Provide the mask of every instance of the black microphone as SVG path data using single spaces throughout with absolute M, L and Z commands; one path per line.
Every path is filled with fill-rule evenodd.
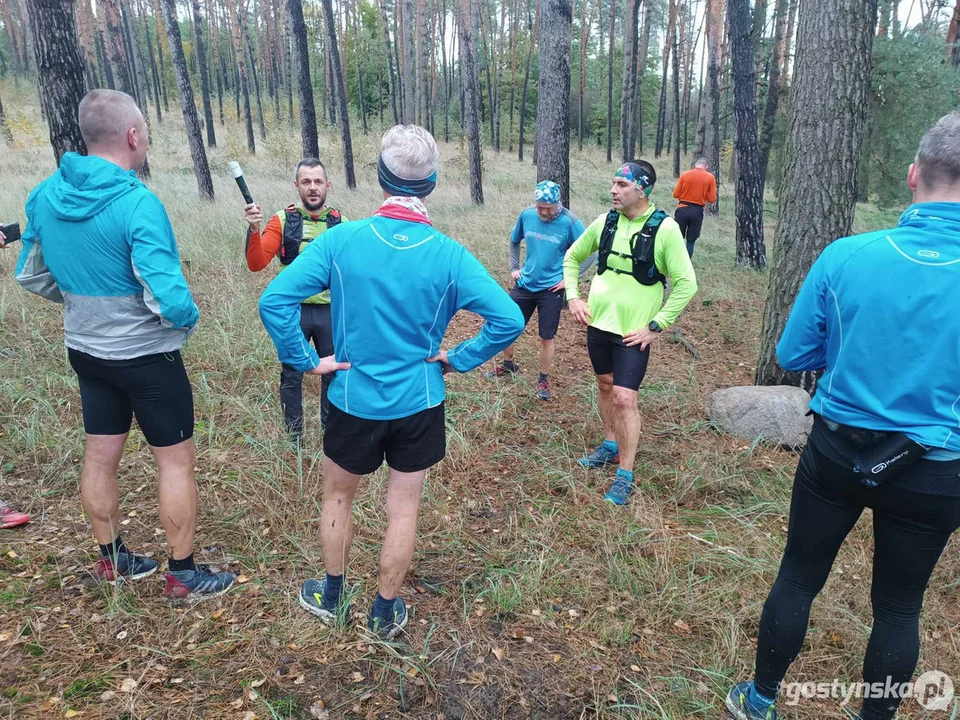
M 237 184 L 247 204 L 254 204 L 254 200 L 247 185 L 241 168 L 238 162 L 234 161 L 230 161 L 228 165 Z

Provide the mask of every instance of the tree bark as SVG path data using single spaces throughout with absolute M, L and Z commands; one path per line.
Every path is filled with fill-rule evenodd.
M 0 15 L 2 15 L 8 39 L 8 44 L 14 75 L 20 75 L 24 70 L 20 39 L 9 6 L 9 0 L 0 0 Z
M 227 0 L 227 11 L 231 21 L 238 78 L 238 99 L 242 104 L 243 117 L 245 126 L 248 151 L 252 154 L 256 154 L 256 144 L 254 134 L 252 114 L 243 45 L 243 35 L 240 28 L 240 18 L 235 0 Z
M 680 67 L 681 63 L 680 52 L 680 47 L 678 37 L 678 27 L 681 23 L 679 21 L 674 24 L 673 39 L 673 83 L 674 101 L 673 124 L 674 146 L 674 177 L 679 179 L 680 173 L 681 139 L 680 134 L 681 123 L 680 108 L 681 104 L 680 99 Z
M 765 185 L 767 172 L 780 96 L 780 85 L 784 39 L 788 17 L 788 0 L 777 0 L 775 8 L 776 21 L 773 42 L 773 48 L 768 76 L 767 93 L 760 138 L 760 152 L 761 196 Z
M 720 188 L 720 92 L 721 34 L 723 23 L 723 0 L 707 0 L 706 24 L 707 46 L 707 72 L 705 110 L 704 154 Z M 710 204 L 706 207 L 707 212 L 713 215 L 719 214 L 719 199 L 718 202 Z
M 479 29 L 482 48 L 481 48 L 486 79 L 487 95 L 487 110 L 489 117 L 490 144 L 493 146 L 495 142 L 495 134 L 494 118 L 495 106 L 493 94 L 493 84 L 491 74 L 491 66 L 493 53 L 489 46 L 483 12 L 483 0 L 477 0 L 480 4 Z M 479 98 L 482 100 L 482 93 Z
M 3 106 L 2 99 L 0 97 L 0 132 L 8 144 L 12 144 L 13 140 L 12 133 L 7 123 Z
M 495 83 L 494 108 L 495 136 L 494 146 L 495 152 L 499 153 L 501 149 L 502 103 L 503 53 L 507 4 L 506 0 L 501 0 L 501 18 L 499 34 L 496 45 L 497 49 L 495 61 Z
M 80 132 L 78 117 L 79 104 L 86 92 L 82 58 L 76 36 L 74 9 L 74 0 L 34 0 L 27 5 L 30 22 L 35 30 L 34 37 L 34 48 L 41 102 L 46 112 L 51 144 L 58 165 L 63 154 L 71 151 L 86 155 L 87 149 Z
M 614 57 L 615 26 L 616 24 L 616 0 L 611 0 L 608 65 L 608 78 L 607 97 L 608 101 L 607 114 L 607 135 L 606 158 L 608 164 L 612 162 L 613 101 L 613 79 Z
M 480 142 L 478 61 L 477 54 L 477 37 L 479 21 L 479 0 L 459 0 L 460 12 L 459 24 L 460 42 L 460 60 L 463 70 L 464 79 L 465 119 L 469 156 L 471 197 L 474 204 L 483 204 L 481 143 Z
M 671 51 L 670 39 L 674 31 L 676 19 L 676 0 L 670 0 L 670 4 L 668 26 L 664 42 L 661 91 L 660 93 L 658 119 L 657 133 L 655 149 L 655 156 L 660 158 L 664 144 L 666 125 L 667 91 L 668 83 L 668 70 Z
M 343 146 L 346 183 L 348 188 L 352 190 L 356 189 L 356 183 L 354 167 L 354 161 L 346 92 L 337 37 L 337 28 L 334 17 L 332 0 L 323 0 L 323 5 L 327 29 L 328 40 L 330 47 L 331 71 L 335 84 L 339 105 L 341 134 Z
M 151 72 L 151 78 L 153 82 L 153 98 L 155 106 L 155 110 L 158 124 L 162 124 L 161 102 L 162 100 L 159 75 L 157 67 L 156 57 L 153 48 L 153 42 L 146 10 L 146 2 L 141 4 L 141 11 L 144 18 L 145 28 L 145 34 Z
M 586 70 L 588 26 L 592 23 L 592 16 L 589 16 L 589 0 L 581 0 L 580 54 L 579 77 L 578 110 L 578 149 L 582 152 L 585 129 L 585 105 L 586 83 Z
M 137 94 L 133 81 L 133 72 L 130 66 L 130 59 L 127 55 L 122 18 L 118 0 L 100 0 L 100 7 L 104 15 L 106 26 L 106 45 L 108 60 L 112 64 L 114 80 L 117 89 L 130 95 L 135 98 Z
M 402 116 L 404 124 L 412 124 L 416 122 L 416 90 L 417 86 L 414 32 L 416 16 L 414 0 L 398 0 L 402 5 L 402 39 L 403 43 L 402 52 L 402 89 L 403 97 Z
M 569 130 L 570 54 L 572 39 L 572 0 L 542 0 L 540 24 L 540 58 L 537 150 L 537 181 L 550 180 L 559 184 L 561 189 L 561 201 L 565 207 L 570 207 L 569 159 L 570 134 Z
M 858 168 L 869 96 L 872 46 L 877 16 L 877 3 L 858 0 L 823 0 L 801 3 L 798 17 L 796 69 L 789 130 L 786 147 L 785 186 L 792 189 L 781 198 L 769 292 L 766 304 L 756 380 L 759 385 L 792 384 L 812 391 L 816 381 L 814 374 L 785 372 L 776 360 L 776 345 L 802 282 L 817 256 L 829 243 L 850 233 L 854 216 Z
M 299 112 L 302 140 L 303 156 L 316 158 L 320 155 L 317 131 L 317 123 L 311 79 L 306 29 L 301 0 L 286 0 L 290 17 L 291 30 L 294 46 L 294 55 L 296 70 Z
M 519 118 L 518 159 L 521 163 L 524 158 L 524 147 L 526 116 L 527 96 L 532 63 L 532 58 L 536 41 L 539 18 L 539 11 L 538 9 L 537 21 L 532 21 L 530 7 L 528 3 L 528 30 L 529 40 L 524 81 L 520 105 Z M 539 0 L 531 0 L 535 5 Z
M 182 108 L 185 125 L 199 191 L 202 198 L 210 201 L 214 200 L 214 189 L 204 146 L 202 132 L 196 108 L 196 104 L 186 63 L 177 15 L 175 0 L 162 0 L 162 4 L 171 58 L 177 83 L 180 104 Z
M 636 157 L 639 139 L 639 153 L 643 150 L 642 98 L 641 94 L 646 67 L 651 33 L 654 21 L 655 6 L 653 2 L 647 2 L 645 10 L 643 30 L 640 36 L 637 55 L 638 59 L 636 66 L 636 78 L 634 84 L 632 106 L 633 120 L 628 141 L 630 158 Z
M 751 35 L 751 22 L 749 0 L 727 0 L 729 29 L 732 54 L 732 77 L 734 88 L 736 186 L 735 201 L 736 235 L 736 264 L 762 270 L 767 264 L 763 233 L 762 181 L 757 140 L 756 109 L 756 64 Z
M 624 58 L 621 99 L 620 137 L 622 150 L 622 158 L 625 163 L 632 158 L 628 156 L 629 150 L 629 140 L 633 119 L 632 104 L 637 62 L 638 23 L 640 0 L 627 0 L 625 9 L 623 34 Z
M 261 140 L 266 140 L 266 133 L 260 80 L 261 74 L 257 66 L 257 55 L 250 35 L 246 9 L 244 0 L 240 0 L 238 7 L 238 19 L 241 35 L 241 41 L 245 46 L 249 63 L 249 71 L 253 78 L 255 101 L 256 99 L 258 127 Z
M 201 14 L 199 0 L 192 0 L 196 48 L 195 48 L 200 79 L 203 109 L 207 133 L 207 144 L 211 147 L 216 147 L 216 138 L 209 84 L 207 61 L 207 54 L 204 42 L 203 29 L 203 20 Z
M 394 124 L 399 123 L 401 118 L 398 108 L 398 101 L 397 80 L 395 79 L 394 56 L 391 46 L 388 19 L 386 7 L 386 0 L 380 0 L 380 4 L 381 15 L 383 22 L 383 31 L 385 54 L 385 60 L 388 67 L 387 78 L 390 97 L 393 120 Z
M 357 0 L 354 0 L 352 7 L 353 13 L 353 19 L 354 51 L 358 85 L 358 89 L 359 107 L 361 115 L 362 131 L 365 136 L 368 132 L 366 108 L 364 94 L 363 76 L 361 62 L 360 36 L 359 32 L 360 20 Z M 348 12 L 350 8 L 348 5 Z
M 417 35 L 418 50 L 417 55 L 417 70 L 418 86 L 417 93 L 419 98 L 418 107 L 418 121 L 421 126 L 429 129 L 429 82 L 430 74 L 429 69 L 430 47 L 430 9 L 427 0 L 418 0 Z

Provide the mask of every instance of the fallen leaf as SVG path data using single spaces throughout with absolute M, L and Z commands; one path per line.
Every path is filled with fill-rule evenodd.
M 558 654 L 554 654 L 553 657 L 553 661 L 556 662 L 560 662 L 561 658 L 562 657 Z
M 131 678 L 125 678 L 121 684 L 120 691 L 126 693 L 130 693 L 134 692 L 137 687 L 138 683 L 135 679 Z
M 613 695 L 612 693 L 607 696 L 607 700 L 612 703 L 616 703 L 618 701 L 618 697 L 614 694 Z
M 682 620 L 678 619 L 674 624 L 674 626 L 681 630 L 685 632 L 690 632 L 690 626 Z
M 575 618 L 579 617 L 579 613 L 577 610 L 571 609 L 568 612 L 569 617 L 574 618 Z
M 297 685 L 301 685 L 305 683 L 305 677 L 304 675 L 300 675 L 294 680 L 294 684 Z
M 251 683 L 251 687 L 254 688 L 258 688 L 265 684 L 266 680 L 265 678 L 261 678 L 263 679 L 256 680 L 252 682 Z
M 12 551 L 12 550 L 7 552 L 7 556 L 12 559 L 14 559 L 18 558 L 17 552 Z
M 66 718 L 71 718 L 75 717 L 80 714 L 79 712 L 73 709 L 68 709 L 64 714 L 65 719 Z
M 244 720 L 257 720 L 257 716 L 252 711 L 248 711 L 242 716 Z
M 523 638 L 526 643 L 531 644 L 534 642 L 534 638 L 531 636 L 524 636 L 524 638 Z
M 137 512 L 136 510 L 133 510 L 128 513 L 128 517 L 132 517 L 130 518 L 136 517 L 138 513 Z
M 108 690 L 100 695 L 100 702 L 106 702 L 115 698 L 117 694 L 113 691 Z
M 641 669 L 640 667 L 634 664 L 630 666 L 630 669 L 635 672 L 639 672 Z
M 232 702 L 231 705 L 233 708 L 238 709 L 242 707 L 244 702 L 244 700 L 242 697 Z
M 498 660 L 502 660 L 505 655 L 505 652 L 503 648 L 493 648 L 492 652 Z
M 247 576 L 241 574 L 236 578 L 236 582 L 239 584 L 244 584 L 248 582 L 250 578 Z
M 536 608 L 532 610 L 532 615 L 536 616 L 540 616 L 541 614 L 541 610 Z
M 213 613 L 211 617 L 213 618 L 211 619 L 218 619 L 224 614 L 225 610 L 222 608 Z
M 588 669 L 593 672 L 599 672 L 603 670 L 603 667 L 600 665 L 589 665 Z
M 837 633 L 832 633 L 831 637 L 831 641 L 834 642 L 839 642 L 840 640 L 840 635 Z
M 117 634 L 116 638 L 117 640 L 121 640 L 125 639 L 128 635 L 127 631 L 122 631 Z
M 362 673 L 358 672 L 359 671 L 355 671 L 351 674 L 351 678 L 353 682 L 357 683 L 361 682 L 365 679 Z
M 329 711 L 325 709 L 322 701 L 316 701 L 309 709 L 310 717 L 316 720 L 329 720 Z
M 11 636 L 11 634 L 9 633 L 0 633 L 0 642 L 4 642 L 8 640 Z

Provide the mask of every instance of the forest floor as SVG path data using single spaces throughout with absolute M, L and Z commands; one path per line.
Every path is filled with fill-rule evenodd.
M 12 277 L 16 251 L 0 253 L 0 497 L 34 515 L 28 527 L 0 534 L 0 715 L 11 717 L 156 718 L 720 718 L 728 686 L 751 676 L 758 620 L 784 545 L 795 454 L 722 436 L 705 421 L 704 400 L 717 388 L 753 382 L 767 275 L 735 269 L 731 188 L 722 187 L 721 217 L 708 220 L 694 259 L 701 288 L 678 324 L 703 355 L 700 361 L 666 337 L 658 341 L 640 397 L 643 432 L 636 471 L 641 489 L 625 509 L 601 502 L 611 473 L 581 470 L 574 459 L 601 439 L 595 384 L 585 350 L 585 332 L 563 313 L 550 403 L 535 400 L 536 334 L 532 325 L 518 343 L 519 379 L 505 383 L 489 381 L 479 372 L 448 378 L 448 457 L 427 475 L 417 551 L 403 592 L 412 616 L 401 643 L 373 643 L 360 629 L 376 586 L 377 553 L 384 528 L 384 471 L 367 478 L 355 507 L 356 537 L 348 577 L 358 594 L 349 628 L 328 630 L 297 606 L 300 581 L 321 572 L 319 527 L 322 444 L 316 415 L 319 383 L 308 379 L 305 393 L 311 417 L 304 449 L 293 453 L 284 442 L 276 394 L 279 371 L 275 351 L 257 316 L 256 300 L 274 271 L 252 274 L 244 267 L 242 202 L 225 165 L 238 158 L 266 214 L 295 200 L 291 176 L 301 148 L 298 126 L 274 122 L 255 157 L 247 156 L 240 128 L 229 116 L 210 158 L 218 198 L 212 205 L 200 202 L 181 120 L 173 104 L 161 127 L 153 123 L 152 188 L 167 205 L 202 322 L 184 353 L 195 393 L 200 501 L 197 556 L 240 575 L 236 588 L 221 599 L 184 610 L 164 605 L 161 575 L 122 588 L 101 587 L 89 577 L 97 552 L 77 494 L 83 440 L 76 380 L 64 358 L 61 309 L 18 289 Z M 510 152 L 484 149 L 484 207 L 471 205 L 465 147 L 441 143 L 440 187 L 428 202 L 437 227 L 467 245 L 506 287 L 508 235 L 518 212 L 531 201 L 536 169 Z M 857 682 L 870 624 L 871 528 L 865 515 L 842 550 L 828 584 L 814 606 L 805 649 L 786 680 Z M 22 221 L 28 190 L 54 169 L 36 99 L 23 87 L 3 89 L 16 145 L 0 150 L 0 218 Z M 927 595 L 919 671 L 960 669 L 960 563 L 954 541 L 934 575 Z M 153 465 L 143 438 L 133 430 L 120 473 L 124 538 L 129 547 L 164 558 Z M 328 201 L 352 219 L 366 216 L 378 207 L 375 162 L 380 127 L 375 120 L 370 136 L 355 135 L 359 189 L 346 190 L 336 135 L 321 127 L 323 155 L 335 184 Z M 600 149 L 593 147 L 571 155 L 572 209 L 587 222 L 606 211 L 612 170 Z M 844 718 L 838 700 L 806 700 L 781 710 L 784 718 Z M 670 160 L 655 162 L 662 178 L 652 197 L 672 212 Z M 894 224 L 898 213 L 859 208 L 858 230 Z M 447 346 L 477 330 L 478 318 L 461 314 L 449 328 Z M 771 196 L 765 220 L 771 243 L 777 207 Z M 933 717 L 908 700 L 902 718 Z

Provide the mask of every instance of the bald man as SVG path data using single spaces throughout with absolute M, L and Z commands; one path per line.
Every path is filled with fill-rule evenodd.
M 232 573 L 214 573 L 193 561 L 197 497 L 194 472 L 193 396 L 180 351 L 200 318 L 184 277 L 171 224 L 160 200 L 135 175 L 147 159 L 148 143 L 146 121 L 132 98 L 124 93 L 100 89 L 89 93 L 79 105 L 79 124 L 89 155 L 64 154 L 59 169 L 32 191 L 25 208 L 28 219 L 15 278 L 25 289 L 64 306 L 64 337 L 69 359 L 78 379 L 86 441 L 81 483 L 82 502 L 101 550 L 94 574 L 107 583 L 144 578 L 157 570 L 158 562 L 129 551 L 119 533 L 120 516 L 117 471 L 134 415 L 158 466 L 160 516 L 166 536 L 169 556 L 164 596 L 173 604 L 190 604 L 225 593 L 235 581 Z

